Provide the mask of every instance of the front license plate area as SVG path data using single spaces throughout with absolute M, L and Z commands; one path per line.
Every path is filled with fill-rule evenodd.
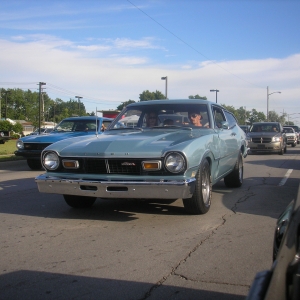
M 265 145 L 263 144 L 259 144 L 256 146 L 260 149 L 264 149 L 265 147 Z

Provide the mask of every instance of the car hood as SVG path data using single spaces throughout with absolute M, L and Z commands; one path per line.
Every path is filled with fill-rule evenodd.
M 80 138 L 76 138 L 71 141 L 63 141 L 47 147 L 46 150 L 55 150 L 62 156 L 83 156 L 128 157 L 160 157 L 166 150 L 171 150 L 176 146 L 176 151 L 184 151 L 186 146 L 195 141 L 196 138 L 207 135 L 212 131 L 208 129 L 200 130 L 173 130 L 153 129 L 153 130 L 122 132 L 118 131 L 118 133 L 112 131 L 106 132 L 100 136 L 88 137 L 84 139 Z
M 66 139 L 80 136 L 95 135 L 95 132 L 89 132 L 77 131 L 75 132 L 52 132 L 48 134 L 36 135 L 32 135 L 24 137 L 19 140 L 21 140 L 25 143 L 53 143 Z
M 286 133 L 286 136 L 291 136 L 295 137 L 297 135 L 294 133 Z

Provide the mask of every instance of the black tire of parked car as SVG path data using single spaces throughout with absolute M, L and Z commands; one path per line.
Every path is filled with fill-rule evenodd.
M 233 170 L 231 173 L 224 177 L 224 182 L 227 188 L 228 187 L 233 188 L 242 186 L 243 182 L 243 160 L 242 153 L 240 153 L 237 160 Z
M 296 147 L 296 142 L 292 144 L 292 147 Z
M 42 165 L 40 160 L 31 159 L 27 159 L 27 163 L 30 169 L 33 170 L 40 170 L 42 169 Z
M 193 194 L 192 198 L 183 199 L 184 208 L 188 213 L 196 215 L 203 214 L 207 213 L 209 210 L 211 205 L 212 191 L 212 182 L 211 177 L 210 166 L 206 158 L 202 163 L 197 173 L 196 178 L 196 183 L 195 190 Z
M 70 206 L 74 208 L 87 208 L 91 207 L 94 203 L 96 201 L 97 197 L 78 196 L 76 195 L 63 195 L 65 202 Z

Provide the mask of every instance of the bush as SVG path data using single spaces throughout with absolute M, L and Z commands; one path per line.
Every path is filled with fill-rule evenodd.
M 5 131 L 10 131 L 11 133 L 11 138 L 13 134 L 19 134 L 18 137 L 23 135 L 23 128 L 21 124 L 17 122 L 16 124 L 12 124 L 8 121 L 6 120 L 2 120 L 4 121 L 0 121 L 0 130 Z
M 10 131 L 12 130 L 12 126 L 13 126 L 9 121 L 5 120 L 4 121 L 0 121 L 0 130 L 5 131 Z

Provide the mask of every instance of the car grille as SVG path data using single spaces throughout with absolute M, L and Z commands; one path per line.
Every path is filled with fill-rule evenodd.
M 78 159 L 80 167 L 79 169 L 67 169 L 63 168 L 59 171 L 68 173 L 99 174 L 111 174 L 142 175 L 169 175 L 171 174 L 164 169 L 155 171 L 147 171 L 143 170 L 142 165 L 142 161 L 149 161 L 149 159 L 111 159 L 89 158 L 82 158 Z M 63 160 L 74 160 L 74 158 L 63 158 Z
M 27 150 L 42 150 L 46 148 L 48 146 L 52 144 L 53 143 L 24 143 L 24 149 Z
M 255 143 L 270 143 L 272 140 L 272 138 L 268 137 L 261 137 L 257 138 L 252 138 L 252 142 Z

